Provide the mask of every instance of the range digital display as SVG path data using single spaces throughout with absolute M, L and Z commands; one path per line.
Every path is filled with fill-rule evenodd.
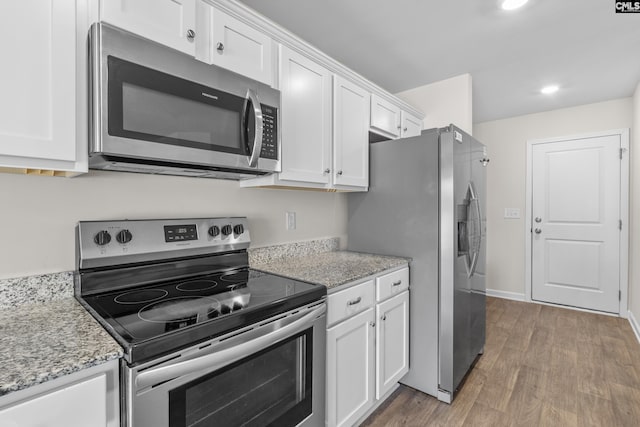
M 187 241 L 194 240 L 198 240 L 197 232 L 197 228 L 195 224 L 190 225 L 178 225 L 164 226 L 165 242 Z

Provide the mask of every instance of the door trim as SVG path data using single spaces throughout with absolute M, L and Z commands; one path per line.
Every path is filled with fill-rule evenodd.
M 531 234 L 532 220 L 532 174 L 533 158 L 532 153 L 534 145 L 561 142 L 570 140 L 602 137 L 616 135 L 620 137 L 620 142 L 623 153 L 620 168 L 620 214 L 622 222 L 622 228 L 620 232 L 620 260 L 619 267 L 621 296 L 619 305 L 618 314 L 621 318 L 628 318 L 628 267 L 629 257 L 628 253 L 629 245 L 629 128 L 612 130 L 559 137 L 527 140 L 526 165 L 525 218 L 524 224 L 525 244 L 525 301 L 532 302 L 532 238 Z

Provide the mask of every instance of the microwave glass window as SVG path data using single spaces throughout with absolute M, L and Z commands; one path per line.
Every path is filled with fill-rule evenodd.
M 189 141 L 233 148 L 240 150 L 241 115 L 239 111 L 228 110 L 212 105 L 134 85 L 125 82 L 122 86 L 123 94 L 123 130 L 137 132 L 177 140 Z
M 311 414 L 311 354 L 312 331 L 310 330 L 271 347 L 209 375 L 170 391 L 170 427 L 245 426 L 262 427 L 266 426 L 293 427 Z
M 247 126 L 254 126 L 255 118 L 250 104 L 245 98 L 114 57 L 108 56 L 108 131 L 110 135 L 131 139 L 148 141 L 163 144 L 244 155 L 250 155 L 248 143 L 254 134 Z

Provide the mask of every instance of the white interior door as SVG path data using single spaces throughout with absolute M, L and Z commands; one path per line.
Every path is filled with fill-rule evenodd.
M 621 135 L 607 135 L 598 137 L 573 139 L 548 143 L 534 144 L 532 148 L 532 174 L 531 249 L 532 299 L 540 301 L 614 313 L 620 313 L 620 292 L 621 146 Z

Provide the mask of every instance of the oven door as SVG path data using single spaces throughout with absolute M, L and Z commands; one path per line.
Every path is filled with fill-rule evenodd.
M 124 369 L 124 387 L 127 393 L 125 426 L 148 427 L 262 426 L 324 426 L 325 412 L 325 350 L 326 306 L 324 302 L 299 309 L 216 339 L 137 367 Z

